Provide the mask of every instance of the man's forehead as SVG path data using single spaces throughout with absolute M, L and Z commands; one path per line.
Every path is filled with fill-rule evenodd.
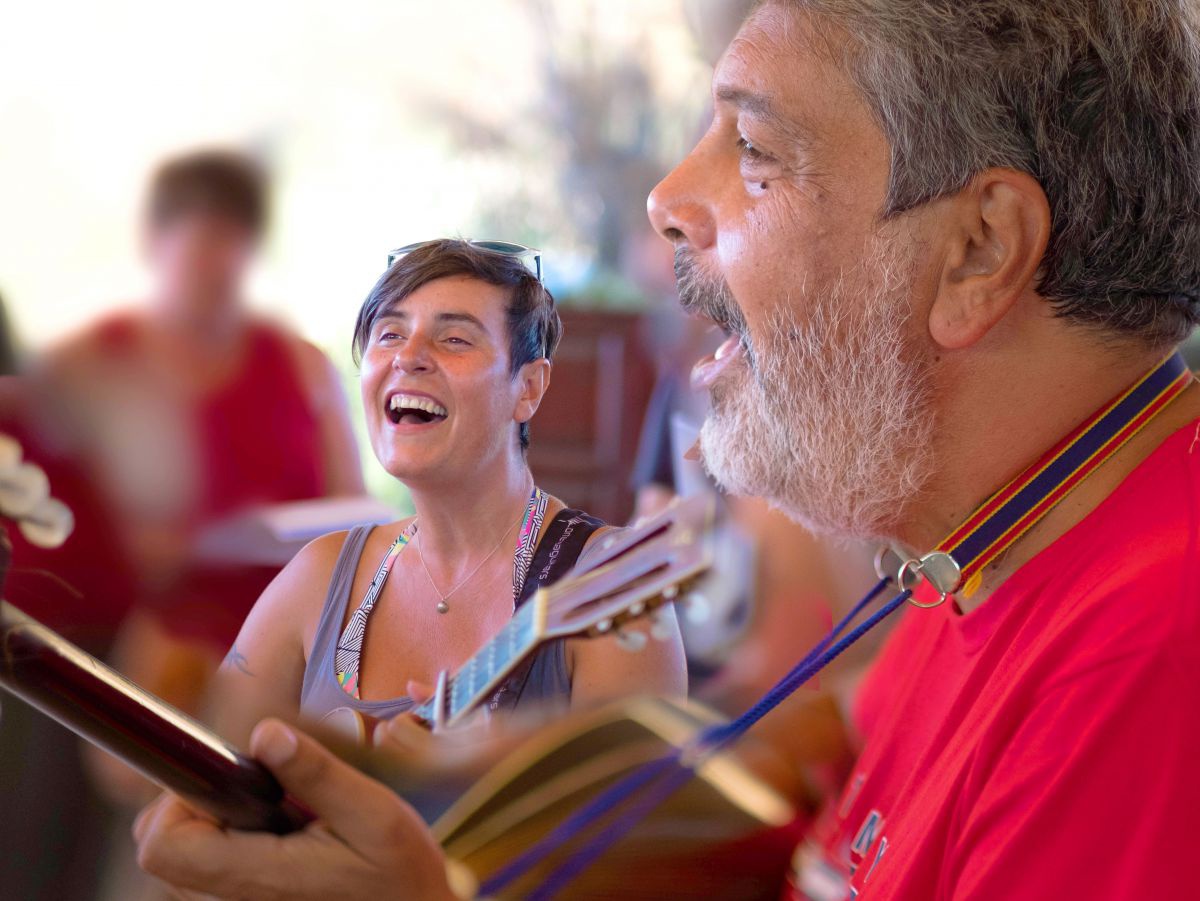
M 718 63 L 713 77 L 712 90 L 714 103 L 727 104 L 761 119 L 812 132 L 823 106 L 836 113 L 846 100 L 861 99 L 834 63 L 835 49 L 831 44 L 832 37 L 817 27 L 811 16 L 776 4 L 768 4 L 754 13 L 741 28 Z
M 717 64 L 714 80 L 721 78 L 737 78 L 740 82 L 753 83 L 761 90 L 770 88 L 786 71 L 802 65 L 814 55 L 814 41 L 818 39 L 812 15 L 775 3 L 769 3 L 754 11 L 745 21 L 732 40 Z M 783 85 L 775 84 L 776 90 Z

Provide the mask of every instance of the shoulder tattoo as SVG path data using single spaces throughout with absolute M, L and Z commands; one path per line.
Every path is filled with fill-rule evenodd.
M 247 658 L 239 651 L 236 641 L 222 662 L 221 667 L 226 668 L 235 669 L 245 675 L 253 677 L 254 673 L 249 669 Z

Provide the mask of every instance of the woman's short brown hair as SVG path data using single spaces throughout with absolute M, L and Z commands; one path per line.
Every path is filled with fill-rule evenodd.
M 464 240 L 440 239 L 420 246 L 396 260 L 376 283 L 361 306 L 355 327 L 353 349 L 355 362 L 360 363 L 376 319 L 426 284 L 447 277 L 469 277 L 510 291 L 507 312 L 510 376 L 514 378 L 524 365 L 541 358 L 551 360 L 562 336 L 562 324 L 551 294 L 519 258 L 483 249 Z M 529 447 L 529 423 L 520 423 L 519 440 L 523 450 Z

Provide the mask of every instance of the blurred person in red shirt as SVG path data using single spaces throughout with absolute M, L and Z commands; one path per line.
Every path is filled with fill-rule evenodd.
M 121 541 L 137 572 L 137 604 L 114 647 L 115 664 L 131 678 L 185 710 L 196 711 L 211 676 L 249 609 L 276 569 L 199 561 L 193 554 L 194 539 L 206 528 L 254 505 L 364 492 L 358 454 L 337 372 L 323 353 L 291 331 L 249 311 L 242 286 L 265 231 L 268 208 L 267 182 L 262 167 L 240 153 L 203 149 L 168 160 L 153 174 L 144 208 L 143 250 L 153 277 L 152 294 L 144 305 L 108 314 L 49 352 L 43 369 L 97 487 L 115 516 Z

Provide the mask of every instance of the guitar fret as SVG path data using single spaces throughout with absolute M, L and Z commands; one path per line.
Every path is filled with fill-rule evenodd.
M 480 687 L 486 686 L 491 680 L 494 674 L 493 666 L 494 656 L 494 639 L 487 644 L 487 654 L 485 655 L 481 652 L 476 658 L 479 664 L 480 673 L 481 677 L 479 681 Z
M 458 709 L 460 704 L 460 698 L 462 687 L 462 678 L 456 678 L 452 681 L 450 696 L 450 709 L 452 712 Z
M 512 653 L 505 654 L 498 659 L 499 645 L 507 637 L 511 645 L 518 624 L 514 619 L 482 649 L 470 659 L 460 674 L 460 681 L 466 681 L 466 692 L 452 694 L 451 715 L 456 716 L 479 700 L 478 695 L 508 664 L 512 658 Z

